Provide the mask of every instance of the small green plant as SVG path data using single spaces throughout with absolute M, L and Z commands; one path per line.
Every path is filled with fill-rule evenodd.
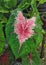
M 21 58 L 22 59 L 22 63 L 20 64 L 25 65 L 40 65 L 40 57 L 38 53 L 37 49 L 40 43 L 42 42 L 43 36 L 44 31 L 42 27 L 43 24 L 40 18 L 40 16 L 37 8 L 36 1 L 37 0 L 23 0 L 18 4 L 17 0 L 0 0 L 0 56 L 4 51 L 4 50 L 6 42 L 5 43 L 6 40 L 4 39 L 7 39 L 8 46 L 11 48 L 12 52 L 16 59 Z M 17 35 L 18 34 L 14 33 L 14 22 L 16 22 L 16 18 L 18 14 L 18 11 L 21 11 L 23 14 L 25 18 L 30 18 L 34 16 L 35 17 L 36 17 L 35 25 L 36 23 L 36 25 L 33 30 L 34 30 L 35 34 L 30 38 L 25 41 L 22 45 L 20 49 L 19 51 L 19 49 L 20 43 L 17 37 Z M 6 24 L 5 31 L 6 38 L 5 38 L 3 30 L 3 26 L 4 22 Z M 46 0 L 42 1 L 44 0 L 38 0 L 40 4 L 44 4 L 42 3 L 46 2 Z M 31 54 L 31 58 L 26 57 L 30 54 Z M 30 10 L 27 9 L 30 8 Z

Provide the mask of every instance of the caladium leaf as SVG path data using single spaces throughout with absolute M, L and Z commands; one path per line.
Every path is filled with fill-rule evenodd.
M 5 41 L 3 32 L 2 27 L 2 23 L 0 21 L 0 55 L 3 53 L 5 45 Z
M 29 51 L 33 51 L 31 50 L 35 48 L 34 44 L 35 45 L 33 41 L 30 40 L 32 39 L 26 40 L 27 41 L 22 44 L 24 44 L 21 49 L 22 49 L 22 50 L 19 51 L 19 45 L 20 45 L 19 41 L 16 34 L 14 32 L 14 23 L 17 15 L 17 11 L 19 11 L 19 9 L 18 9 L 14 11 L 10 17 L 10 18 L 6 26 L 6 34 L 8 42 L 15 56 L 16 57 L 21 56 L 22 58 L 22 56 L 27 54 L 31 52 Z M 19 53 L 18 54 L 18 50 L 19 52 Z M 29 46 L 28 47 L 28 45 L 29 45 Z
M 35 49 L 37 49 L 37 48 L 40 42 L 41 42 L 41 37 L 40 36 L 42 36 L 40 32 L 38 32 L 39 31 L 39 28 L 37 32 L 37 29 L 36 30 L 34 29 L 36 33 L 36 35 L 34 34 L 34 37 L 32 36 L 32 38 L 30 38 L 24 42 L 20 50 L 19 49 L 20 44 L 16 34 L 14 33 L 14 22 L 16 21 L 15 19 L 16 19 L 17 15 L 18 14 L 18 11 L 22 11 L 20 9 L 16 9 L 15 11 L 13 11 L 13 13 L 11 15 L 8 22 L 6 26 L 6 36 L 7 36 L 8 43 L 11 48 L 11 49 L 16 58 L 18 58 L 18 57 L 22 57 L 35 50 Z M 38 24 L 36 27 L 39 26 Z M 39 15 L 38 13 L 37 15 Z M 40 25 L 42 27 L 42 25 Z M 40 36 L 38 34 L 40 34 Z M 40 37 L 40 40 L 39 40 Z M 41 29 L 40 29 L 41 30 Z M 18 51 L 19 51 L 19 52 Z

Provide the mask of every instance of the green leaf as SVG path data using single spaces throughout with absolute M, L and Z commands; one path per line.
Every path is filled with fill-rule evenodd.
M 9 45 L 11 47 L 13 54 L 14 52 L 15 57 L 19 58 L 17 57 L 19 56 L 20 57 L 24 56 L 29 53 L 33 50 L 35 49 L 35 45 L 33 40 L 30 38 L 30 39 L 25 41 L 22 46 L 22 48 L 21 48 L 19 53 L 18 54 L 19 44 L 20 44 L 17 38 L 17 36 L 18 35 L 14 34 L 14 24 L 13 26 L 15 18 L 17 15 L 17 11 L 20 9 L 18 9 L 14 11 L 10 17 L 10 18 L 6 26 L 6 34 Z
M 40 4 L 44 4 L 46 1 L 46 0 L 38 0 Z
M 31 65 L 29 61 L 26 57 L 23 57 L 22 60 L 22 65 Z
M 7 24 L 7 26 L 6 26 L 6 35 L 8 40 L 9 45 L 11 47 L 11 49 L 16 58 L 18 58 L 18 57 L 22 57 L 35 50 L 35 49 L 37 49 L 38 46 L 42 39 L 41 37 L 42 37 L 42 34 L 39 31 L 42 30 L 40 29 L 40 30 L 39 29 L 38 30 L 37 29 L 35 29 L 35 32 L 37 32 L 37 34 L 31 37 L 33 37 L 28 39 L 28 40 L 27 40 L 23 44 L 18 54 L 18 50 L 19 50 L 19 44 L 20 44 L 17 38 L 17 35 L 16 34 L 14 34 L 14 20 L 15 20 L 15 18 L 17 16 L 17 11 L 19 11 L 19 9 L 16 9 L 15 11 L 13 11 L 13 13 L 11 14 L 10 18 Z M 40 27 L 42 27 L 40 23 Z M 36 27 L 39 26 L 38 24 Z M 40 40 L 39 40 L 40 37 Z M 21 10 L 20 10 L 21 11 Z M 39 24 L 39 23 L 38 23 Z M 39 28 L 39 27 L 38 28 Z
M 4 50 L 5 42 L 4 35 L 2 29 L 2 24 L 0 22 L 0 56 L 2 54 Z
M 21 8 L 23 10 L 27 8 L 27 6 L 28 8 L 31 2 L 31 0 L 22 0 L 20 4 L 19 3 L 18 8 Z
M 17 0 L 5 0 L 4 3 L 5 3 L 4 6 L 9 9 L 9 8 L 16 7 L 17 3 Z
M 32 65 L 40 65 L 40 57 L 37 51 L 35 49 L 32 53 Z
M 10 10 L 13 10 L 13 8 L 16 8 L 17 2 L 17 0 L 1 0 L 0 3 L 0 12 L 5 13 L 9 13 Z
M 6 23 L 7 21 L 7 19 L 1 12 L 0 17 L 0 22 L 2 23 Z
M 9 12 L 8 9 L 4 8 L 6 7 L 0 6 L 0 12 L 3 13 L 8 13 Z

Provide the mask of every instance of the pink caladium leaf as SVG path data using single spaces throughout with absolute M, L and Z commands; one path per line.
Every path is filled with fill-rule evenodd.
M 20 49 L 23 43 L 24 41 L 25 43 L 25 40 L 31 37 L 34 33 L 33 27 L 34 28 L 35 27 L 35 23 L 36 17 L 31 17 L 33 18 L 28 19 L 24 17 L 21 11 L 18 11 L 18 14 L 16 18 L 16 22 L 14 24 L 14 34 L 15 32 L 18 36 L 18 37 L 20 44 Z

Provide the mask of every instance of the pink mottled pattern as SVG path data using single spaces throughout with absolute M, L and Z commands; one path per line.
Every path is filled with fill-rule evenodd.
M 18 16 L 17 14 L 16 20 L 14 24 L 14 31 L 18 36 L 18 38 L 21 45 L 24 41 L 25 43 L 25 40 L 29 38 L 34 34 L 34 30 L 33 29 L 35 26 L 35 21 L 36 17 L 31 17 L 33 18 L 28 19 L 24 17 L 21 11 L 18 11 Z

